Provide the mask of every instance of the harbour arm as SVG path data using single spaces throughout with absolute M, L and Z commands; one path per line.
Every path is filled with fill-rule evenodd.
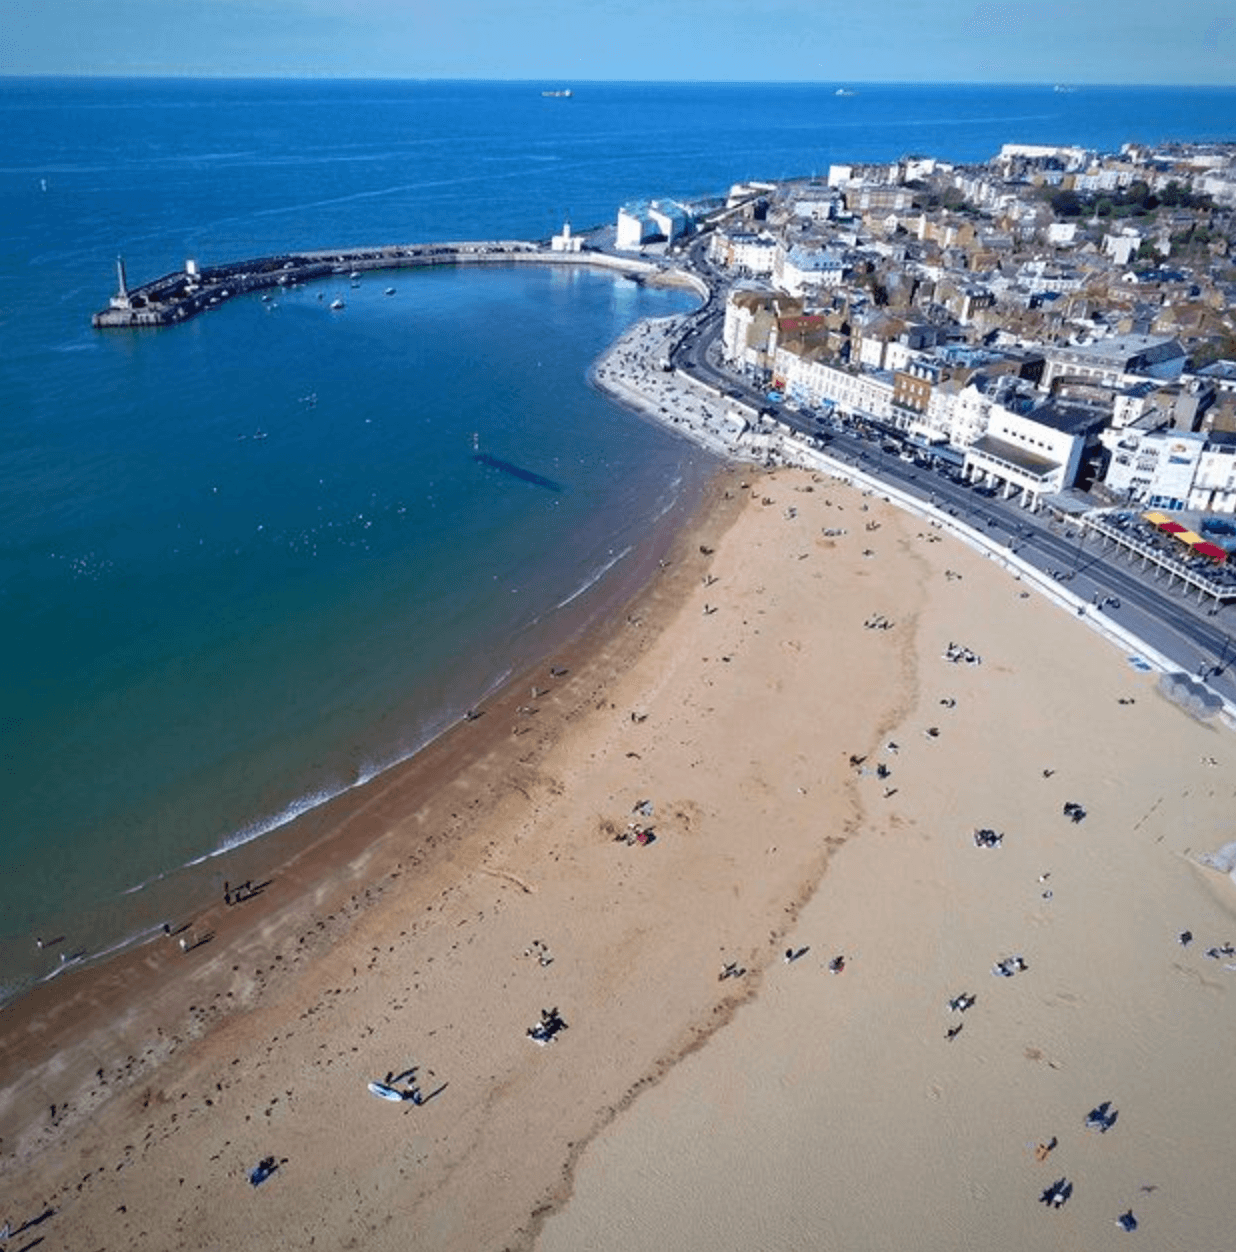
M 236 296 L 264 290 L 286 288 L 329 276 L 450 265 L 521 263 L 587 265 L 615 270 L 641 280 L 657 276 L 692 286 L 705 298 L 709 289 L 701 280 L 680 270 L 669 272 L 655 262 L 594 251 L 559 252 L 544 244 L 530 241 L 483 241 L 393 245 L 286 253 L 198 268 L 195 261 L 187 261 L 184 268 L 132 288 L 128 287 L 123 262 L 118 260 L 118 290 L 107 307 L 92 315 L 92 326 L 101 329 L 165 326 L 179 324 Z

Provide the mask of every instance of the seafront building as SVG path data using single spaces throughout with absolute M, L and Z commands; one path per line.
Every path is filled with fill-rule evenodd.
M 882 165 L 833 165 L 826 180 L 762 185 L 758 198 L 732 192 L 727 204 L 745 207 L 715 225 L 707 248 L 710 261 L 731 274 L 720 350 L 727 365 L 824 421 L 847 420 L 884 432 L 921 457 L 944 460 L 1029 506 L 1082 486 L 1105 502 L 1236 513 L 1236 254 L 1236 145 L 1127 146 L 1112 155 L 1066 146 L 1008 144 L 987 164 L 967 168 L 919 157 Z
M 686 207 L 670 200 L 659 199 L 626 204 L 619 210 L 615 246 L 620 251 L 636 250 L 653 241 L 672 242 L 686 233 L 690 222 L 690 213 Z

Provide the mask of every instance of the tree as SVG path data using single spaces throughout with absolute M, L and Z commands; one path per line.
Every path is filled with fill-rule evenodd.
M 1071 217 L 1080 216 L 1083 210 L 1082 201 L 1076 192 L 1068 189 L 1063 189 L 1053 193 L 1048 199 L 1053 211 L 1058 217 Z

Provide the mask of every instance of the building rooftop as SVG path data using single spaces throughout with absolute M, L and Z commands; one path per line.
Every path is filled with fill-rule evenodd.
M 1019 446 L 991 435 L 983 435 L 970 446 L 972 451 L 1011 466 L 1027 474 L 1040 478 L 1045 478 L 1060 467 L 1060 463 L 1051 459 L 1031 452 Z
M 1031 410 L 1026 416 L 1028 419 L 1066 434 L 1075 435 L 1083 435 L 1099 429 L 1107 424 L 1108 413 L 1093 409 L 1061 404 L 1053 401 L 1049 401 Z
M 1076 358 L 1085 358 L 1115 366 L 1122 366 L 1133 358 L 1140 358 L 1147 364 L 1183 356 L 1184 352 L 1178 341 L 1170 337 L 1136 334 L 1128 334 L 1112 337 L 1081 346 L 1072 346 L 1052 349 L 1057 353 Z

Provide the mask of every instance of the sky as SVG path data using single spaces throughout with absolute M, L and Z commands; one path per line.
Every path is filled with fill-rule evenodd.
M 0 75 L 61 75 L 509 79 L 561 84 L 592 81 L 978 82 L 1236 86 L 1236 0 L 1194 0 L 1186 5 L 1156 0 L 0 0 Z

